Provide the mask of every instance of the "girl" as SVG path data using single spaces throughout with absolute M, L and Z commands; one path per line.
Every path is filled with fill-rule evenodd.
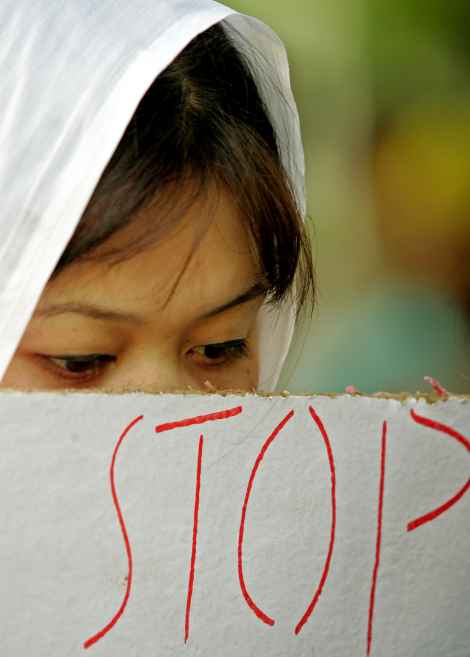
M 312 252 L 304 229 L 303 160 L 295 104 L 291 96 L 285 51 L 268 27 L 210 0 L 138 0 L 132 2 L 69 0 L 62 4 L 48 1 L 4 0 L 0 9 L 2 67 L 0 140 L 2 157 L 0 180 L 3 211 L 0 251 L 0 379 L 4 388 L 44 390 L 96 388 L 106 390 L 274 390 L 288 348 L 296 316 L 313 298 Z

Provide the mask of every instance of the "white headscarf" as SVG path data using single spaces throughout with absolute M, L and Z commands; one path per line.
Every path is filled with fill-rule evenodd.
M 0 4 L 0 213 L 0 380 L 4 374 L 49 277 L 73 233 L 102 174 L 141 99 L 154 80 L 195 36 L 220 21 L 234 30 L 233 38 L 249 59 L 259 90 L 265 101 L 278 136 L 285 166 L 292 180 L 300 209 L 304 212 L 304 166 L 297 111 L 290 87 L 287 59 L 283 45 L 272 31 L 258 20 L 242 15 L 212 0 L 21 0 L 2 0 Z M 293 306 L 285 303 L 284 308 L 273 309 L 263 308 L 260 325 L 260 390 L 273 390 L 289 347 L 294 325 Z M 274 92 L 277 85 L 282 94 Z

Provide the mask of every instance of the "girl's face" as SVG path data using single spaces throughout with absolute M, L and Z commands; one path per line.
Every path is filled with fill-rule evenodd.
M 107 261 L 74 262 L 59 273 L 46 287 L 1 385 L 4 388 L 46 390 L 97 388 L 113 391 L 136 389 L 152 391 L 232 389 L 250 391 L 256 388 L 258 380 L 257 315 L 266 294 L 250 248 L 250 243 L 236 210 L 229 198 L 223 194 L 214 195 L 193 205 L 176 231 L 130 259 L 112 266 Z M 125 246 L 136 227 L 127 226 L 96 250 L 97 254 L 111 247 Z M 201 217 L 205 218 L 209 211 L 213 219 L 198 245 L 194 245 L 200 233 Z M 149 209 L 143 213 L 142 220 L 147 216 L 156 210 Z

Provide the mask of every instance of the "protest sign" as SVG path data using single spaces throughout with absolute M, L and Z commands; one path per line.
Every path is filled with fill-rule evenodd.
M 470 657 L 470 403 L 465 398 L 437 401 L 350 396 L 260 397 L 251 395 L 45 394 L 3 393 L 0 397 L 2 457 L 0 461 L 1 511 L 0 561 L 2 565 L 0 644 L 2 657 L 151 657 L 236 657 L 366 657 Z

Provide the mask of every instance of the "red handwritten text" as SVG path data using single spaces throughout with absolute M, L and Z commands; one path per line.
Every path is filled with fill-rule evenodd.
M 124 440 L 132 429 L 143 419 L 143 416 L 139 416 L 132 421 L 124 430 L 118 440 L 114 450 L 110 467 L 110 482 L 113 501 L 117 514 L 125 546 L 128 562 L 128 570 L 126 590 L 123 600 L 120 607 L 112 619 L 104 628 L 84 642 L 84 648 L 88 649 L 106 635 L 114 626 L 123 614 L 129 601 L 132 586 L 133 568 L 133 563 L 131 546 L 117 494 L 115 483 L 115 469 L 116 459 L 120 448 Z
M 442 505 L 430 512 L 408 523 L 407 527 L 407 531 L 412 531 L 425 524 L 434 520 L 454 506 L 465 494 L 470 488 L 470 477 L 462 488 L 450 499 Z M 441 423 L 419 415 L 413 409 L 410 413 L 413 420 L 417 423 L 447 435 L 451 437 L 464 446 L 467 451 L 470 452 L 470 441 L 464 436 L 453 428 Z
M 385 476 L 387 441 L 387 421 L 383 424 L 380 463 L 380 473 L 379 496 L 378 512 L 377 517 L 377 530 L 375 556 L 375 560 L 372 578 L 368 622 L 367 645 L 367 655 L 370 655 L 372 645 L 373 627 L 375 604 L 376 589 L 381 553 L 382 531 L 383 505 L 384 498 Z

